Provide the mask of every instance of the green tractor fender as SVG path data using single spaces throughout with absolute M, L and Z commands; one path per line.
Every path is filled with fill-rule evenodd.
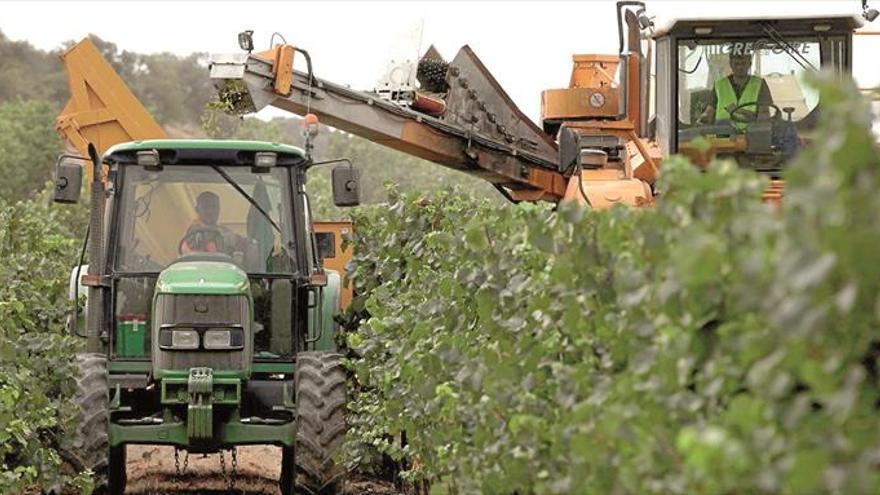
M 342 276 L 336 270 L 326 269 L 327 283 L 321 290 L 322 295 L 320 306 L 316 305 L 309 310 L 309 326 L 311 338 L 316 340 L 309 345 L 311 350 L 336 350 L 335 336 L 338 326 L 333 318 L 340 309 Z

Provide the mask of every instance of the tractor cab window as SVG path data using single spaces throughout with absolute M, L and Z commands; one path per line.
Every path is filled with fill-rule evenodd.
M 279 167 L 266 174 L 254 174 L 249 167 L 169 166 L 157 171 L 145 170 L 142 166 L 125 166 L 118 218 L 119 225 L 115 264 L 117 272 L 158 272 L 182 256 L 204 254 L 230 260 L 249 273 L 291 273 L 293 260 L 289 252 L 291 239 L 289 185 L 287 169 Z
M 818 36 L 784 37 L 776 33 L 773 37 L 680 39 L 677 46 L 677 134 L 678 150 L 699 164 L 706 164 L 712 157 L 733 158 L 743 166 L 764 171 L 780 170 L 785 161 L 793 157 L 804 143 L 808 130 L 815 124 L 819 99 L 817 91 L 807 83 L 807 74 L 841 59 L 835 52 L 843 47 L 843 38 L 836 40 Z
M 112 342 L 112 354 L 118 358 L 149 358 L 152 341 L 150 315 L 157 274 L 176 260 L 197 257 L 233 262 L 250 274 L 253 303 L 254 350 L 256 359 L 270 359 L 292 355 L 292 338 L 294 285 L 291 279 L 295 260 L 291 255 L 292 225 L 289 170 L 279 166 L 264 174 L 254 174 L 249 167 L 225 167 L 169 165 L 158 171 L 151 171 L 135 165 L 125 165 L 122 171 L 122 186 L 115 219 L 118 226 L 113 265 L 118 276 L 114 292 L 115 336 Z

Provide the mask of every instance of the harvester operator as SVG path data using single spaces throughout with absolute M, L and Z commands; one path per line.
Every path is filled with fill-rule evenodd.
M 227 228 L 218 224 L 220 209 L 220 203 L 218 195 L 210 191 L 204 191 L 197 196 L 195 208 L 198 217 L 193 220 L 179 244 L 179 253 L 186 254 L 197 252 L 223 252 L 230 254 L 236 251 L 244 251 L 248 244 L 246 239 Z
M 705 124 L 719 123 L 723 121 L 731 121 L 731 111 L 735 112 L 738 120 L 730 122 L 738 129 L 743 130 L 749 121 L 769 118 L 769 110 L 773 103 L 772 97 L 767 83 L 761 77 L 750 75 L 752 56 L 749 52 L 730 53 L 729 61 L 732 74 L 720 78 L 714 83 L 714 88 L 707 106 L 700 117 L 699 122 Z

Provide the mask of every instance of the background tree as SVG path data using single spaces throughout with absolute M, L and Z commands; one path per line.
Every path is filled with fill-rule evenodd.
M 54 128 L 54 107 L 46 100 L 24 100 L 19 99 L 0 103 L 0 197 L 10 202 L 27 198 L 44 187 L 47 180 L 51 178 L 52 166 L 61 146 L 61 141 Z

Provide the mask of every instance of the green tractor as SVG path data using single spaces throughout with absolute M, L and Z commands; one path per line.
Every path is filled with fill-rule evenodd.
M 346 373 L 335 347 L 333 314 L 339 307 L 340 274 L 322 269 L 305 184 L 307 169 L 314 164 L 299 147 L 264 142 L 199 140 L 151 140 L 114 145 L 101 157 L 89 146 L 92 175 L 88 242 L 89 264 L 76 267 L 71 276 L 72 296 L 87 290 L 84 318 L 73 312 L 71 329 L 86 340 L 86 351 L 76 357 L 81 372 L 74 401 L 80 410 L 77 436 L 65 440 L 66 453 L 80 469 L 92 469 L 100 492 L 123 493 L 126 482 L 126 444 L 166 444 L 190 453 L 221 453 L 240 445 L 270 444 L 282 447 L 280 493 L 339 493 L 345 470 L 333 461 L 346 433 Z M 83 167 L 62 158 L 56 168 L 56 202 L 78 202 Z M 334 200 L 340 206 L 358 203 L 357 171 L 348 166 L 334 169 Z

